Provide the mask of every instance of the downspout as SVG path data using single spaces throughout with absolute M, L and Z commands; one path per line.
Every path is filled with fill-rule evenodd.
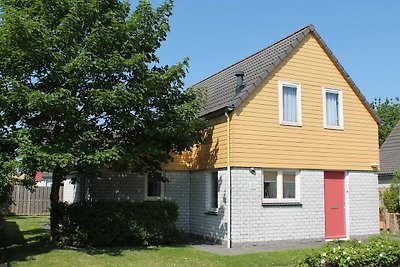
M 232 203 L 231 199 L 232 189 L 231 182 L 232 178 L 231 177 L 230 144 L 230 119 L 231 119 L 228 113 L 234 110 L 234 106 L 232 105 L 226 107 L 225 116 L 227 119 L 227 166 L 228 184 L 227 205 L 228 205 L 227 212 L 228 221 L 227 222 L 227 249 L 231 248 L 231 239 L 232 233 L 231 227 L 232 215 L 231 217 L 232 212 L 231 203 Z M 235 90 L 236 96 L 239 94 L 244 87 L 244 72 L 241 70 L 237 70 L 235 71 L 236 81 L 236 88 Z
M 231 173 L 230 152 L 230 117 L 228 113 L 229 112 L 225 112 L 225 115 L 227 119 L 227 166 L 228 184 L 227 205 L 228 203 L 227 214 L 228 219 L 227 224 L 227 248 L 231 248 Z

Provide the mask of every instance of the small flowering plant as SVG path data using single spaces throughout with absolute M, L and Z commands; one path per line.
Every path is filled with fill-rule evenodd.
M 339 241 L 329 242 L 324 248 L 314 250 L 303 258 L 299 259 L 297 266 L 300 267 L 315 267 L 319 266 L 324 267 L 343 267 L 341 266 L 356 267 L 366 266 L 373 267 L 389 267 L 398 266 L 400 263 L 400 242 L 384 237 L 374 237 L 366 241 Z

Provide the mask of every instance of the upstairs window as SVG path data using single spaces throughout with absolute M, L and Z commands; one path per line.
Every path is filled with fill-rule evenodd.
M 324 120 L 324 128 L 333 129 L 343 129 L 343 116 L 342 91 L 340 90 L 325 88 L 323 88 L 323 98 Z
M 284 125 L 301 126 L 302 122 L 301 121 L 301 88 L 300 84 L 289 83 L 280 81 L 278 90 L 279 96 L 279 110 L 280 124 Z

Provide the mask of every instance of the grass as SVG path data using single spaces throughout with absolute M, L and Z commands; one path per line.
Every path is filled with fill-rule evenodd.
M 27 217 L 20 216 L 16 217 L 7 217 L 5 227 L 7 247 L 2 250 L 3 255 L 12 266 L 139 266 L 189 266 L 191 267 L 200 266 L 284 266 L 293 265 L 297 258 L 308 252 L 310 250 L 299 250 L 275 252 L 270 252 L 233 256 L 220 256 L 198 250 L 189 245 L 184 246 L 145 248 L 133 248 L 129 247 L 113 248 L 64 249 L 50 246 L 48 243 L 48 234 L 46 230 L 43 230 L 43 225 L 48 224 L 48 217 Z

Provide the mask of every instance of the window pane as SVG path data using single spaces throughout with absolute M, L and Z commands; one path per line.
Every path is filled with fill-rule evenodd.
M 297 122 L 297 88 L 292 86 L 288 86 L 287 85 L 283 86 L 283 120 L 287 122 Z
M 336 93 L 326 92 L 326 121 L 327 125 L 334 126 L 339 126 L 339 94 Z
M 283 198 L 295 198 L 296 187 L 295 182 L 295 174 L 283 174 L 282 179 L 283 177 Z
M 218 172 L 214 172 L 212 173 L 211 182 L 211 190 L 210 194 L 211 198 L 210 205 L 211 203 L 211 208 L 215 209 L 218 208 Z
M 268 171 L 264 172 L 264 198 L 268 198 L 273 199 L 277 198 L 277 172 L 273 172 Z
M 161 197 L 161 182 L 158 178 L 158 175 L 156 174 L 148 174 L 147 189 L 147 196 L 150 197 Z

